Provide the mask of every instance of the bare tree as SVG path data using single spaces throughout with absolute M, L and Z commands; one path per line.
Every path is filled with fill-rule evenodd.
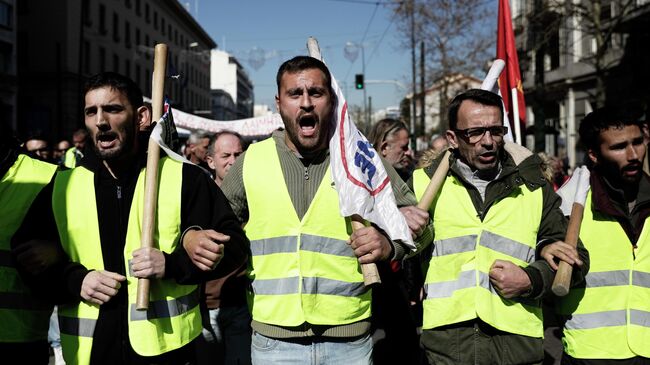
M 557 52 L 557 57 L 566 57 L 569 63 L 575 58 L 592 68 L 595 81 L 595 86 L 590 96 L 596 107 L 604 106 L 606 99 L 606 80 L 611 69 L 619 64 L 623 55 L 623 45 L 625 38 L 622 26 L 637 9 L 638 0 L 535 0 L 533 10 L 529 15 L 530 30 L 535 34 L 530 38 L 532 42 L 531 47 L 535 52 L 537 60 L 536 65 L 536 72 L 542 74 L 547 66 L 544 57 L 550 52 Z
M 480 73 L 489 60 L 493 59 L 496 35 L 496 8 L 494 1 L 478 0 L 406 0 L 399 3 L 394 9 L 398 31 L 404 38 L 403 48 L 410 50 L 412 37 L 414 35 L 416 44 L 422 41 L 425 43 L 426 59 L 425 81 L 428 86 L 435 81 L 443 80 L 440 116 L 446 115 L 446 106 L 449 100 L 454 95 L 449 95 L 448 84 L 443 81 L 448 80 L 448 76 L 459 73 L 470 75 Z

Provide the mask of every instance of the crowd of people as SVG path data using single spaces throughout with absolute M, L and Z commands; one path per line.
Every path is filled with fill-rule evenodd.
M 588 193 L 577 247 L 564 242 L 568 225 L 566 199 L 568 186 L 559 161 L 542 157 L 505 139 L 502 101 L 496 93 L 477 89 L 465 90 L 448 105 L 448 131 L 432 140 L 432 150 L 416 158 L 410 149 L 408 128 L 400 120 L 384 119 L 374 125 L 368 137 L 386 168 L 397 206 L 409 226 L 415 250 L 371 224 L 351 232 L 349 218 L 340 216 L 337 193 L 330 175 L 329 139 L 337 102 L 328 68 L 316 58 L 298 56 L 284 62 L 278 69 L 276 107 L 285 125 L 268 139 L 249 145 L 237 132 L 192 133 L 184 147 L 185 162 L 163 155 L 160 160 L 153 249 L 139 246 L 144 210 L 146 148 L 153 121 L 137 84 L 120 74 L 108 72 L 91 77 L 84 88 L 84 129 L 74 132 L 72 145 L 63 140 L 50 151 L 45 136 L 32 136 L 21 143 L 4 124 L 0 144 L 0 273 L 0 347 L 4 356 L 28 364 L 48 364 L 50 346 L 58 348 L 66 364 L 546 364 L 544 347 L 545 310 L 555 313 L 563 330 L 562 364 L 650 364 L 650 237 L 650 230 L 644 227 L 650 213 L 650 179 L 642 170 L 649 134 L 644 122 L 615 107 L 599 108 L 585 117 L 578 131 L 587 153 L 588 186 L 577 187 Z M 571 290 L 566 297 L 555 297 L 550 290 L 560 261 L 572 265 Z M 429 208 L 416 207 L 437 170 L 444 172 L 440 189 Z M 364 285 L 360 264 L 376 263 L 383 283 L 372 288 Z M 138 279 L 151 280 L 148 310 L 136 309 Z

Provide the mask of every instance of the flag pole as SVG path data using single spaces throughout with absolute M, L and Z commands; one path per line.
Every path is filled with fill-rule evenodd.
M 516 88 L 511 88 L 511 94 L 513 109 L 513 119 L 515 134 L 516 141 L 519 145 L 523 145 L 522 142 L 520 121 L 519 114 L 518 96 L 518 92 Z
M 364 280 L 364 285 L 369 286 L 375 284 L 382 283 L 375 263 L 369 263 L 367 264 L 360 264 Z M 307 43 L 308 51 L 310 56 L 319 60 L 323 61 L 317 40 L 313 37 L 309 37 Z M 353 231 L 360 229 L 365 227 L 365 220 L 360 216 L 355 214 L 350 217 L 351 224 Z
M 158 144 L 154 139 L 150 138 L 148 142 L 147 158 L 147 162 L 145 174 L 145 188 L 144 207 L 141 238 L 141 248 L 150 248 L 154 246 L 153 241 L 155 226 L 156 207 L 158 192 L 158 168 L 160 153 L 160 148 Z M 154 54 L 154 69 L 152 83 L 152 121 L 158 121 L 161 117 L 163 113 L 163 102 L 168 48 L 166 44 L 156 44 Z M 147 310 L 149 303 L 149 295 L 150 279 L 141 277 L 138 281 L 136 303 L 136 310 Z

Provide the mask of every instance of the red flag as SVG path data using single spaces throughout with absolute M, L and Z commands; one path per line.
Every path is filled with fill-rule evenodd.
M 505 72 L 501 73 L 499 80 L 499 88 L 510 120 L 514 120 L 514 109 L 511 90 L 516 89 L 517 93 L 518 109 L 518 113 L 521 123 L 525 125 L 526 112 L 524 96 L 520 72 L 518 57 L 516 49 L 514 33 L 512 27 L 512 19 L 508 0 L 499 0 L 497 39 L 497 58 L 505 60 Z

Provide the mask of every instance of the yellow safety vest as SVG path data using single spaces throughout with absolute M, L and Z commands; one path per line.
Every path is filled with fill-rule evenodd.
M 347 241 L 349 237 L 345 219 L 339 213 L 338 196 L 331 179 L 329 169 L 323 178 L 307 212 L 301 220 L 297 216 L 286 186 L 274 140 L 270 139 L 253 145 L 247 151 L 243 167 L 243 178 L 249 209 L 249 220 L 246 226 L 252 253 L 248 274 L 252 282 L 252 292 L 248 294 L 253 319 L 259 322 L 281 326 L 297 326 L 306 322 L 315 325 L 341 325 L 356 322 L 369 317 L 371 313 L 371 291 L 364 286 L 363 279 L 358 261 Z
M 596 211 L 592 211 L 591 192 L 589 192 L 587 199 L 580 231 L 580 237 L 590 256 L 590 269 L 585 279 L 585 288 L 572 288 L 569 294 L 558 302 L 558 312 L 566 318 L 563 342 L 565 352 L 574 358 L 595 359 L 623 359 L 637 356 L 650 357 L 650 217 L 645 220 L 643 229 L 637 244 L 636 259 L 630 240 L 616 219 Z
M 516 299 L 512 300 L 501 297 L 489 281 L 489 270 L 496 259 L 506 260 L 523 267 L 534 261 L 538 227 L 541 221 L 543 202 L 541 189 L 531 191 L 524 185 L 515 188 L 509 196 L 493 203 L 482 222 L 478 216 L 468 192 L 460 180 L 453 176 L 448 176 L 431 208 L 435 236 L 433 251 L 425 281 L 426 297 L 423 303 L 424 310 L 423 329 L 429 329 L 479 318 L 494 327 L 505 332 L 539 338 L 543 337 L 542 313 L 539 302 L 530 300 L 524 303 Z M 416 196 L 420 199 L 430 179 L 421 168 L 414 173 L 414 187 Z
M 137 280 L 127 269 L 127 286 L 129 307 L 128 314 L 129 340 L 134 351 L 143 356 L 155 356 L 184 346 L 200 334 L 201 320 L 198 303 L 200 293 L 197 285 L 179 285 L 172 279 L 153 279 L 150 284 L 150 302 L 148 312 L 135 310 Z M 94 173 L 82 166 L 58 173 L 54 187 L 53 208 L 63 248 L 74 262 L 79 262 L 89 269 L 104 270 L 100 239 L 94 183 Z M 166 157 L 160 160 L 159 173 L 160 179 L 154 237 L 158 249 L 165 252 L 173 252 L 179 244 L 180 235 L 182 164 Z M 59 319 L 64 357 L 67 364 L 89 364 L 94 331 L 100 306 L 83 301 L 76 305 L 59 307 Z M 140 247 L 140 240 L 144 201 L 144 168 L 138 178 L 130 210 L 124 253 L 125 267 L 129 269 L 132 252 Z
M 11 256 L 10 240 L 22 223 L 32 203 L 43 187 L 49 183 L 56 171 L 57 166 L 34 159 L 24 155 L 19 155 L 14 163 L 0 180 L 0 342 L 10 343 L 27 342 L 46 340 L 49 326 L 49 318 L 53 307 L 36 298 L 20 277 Z

